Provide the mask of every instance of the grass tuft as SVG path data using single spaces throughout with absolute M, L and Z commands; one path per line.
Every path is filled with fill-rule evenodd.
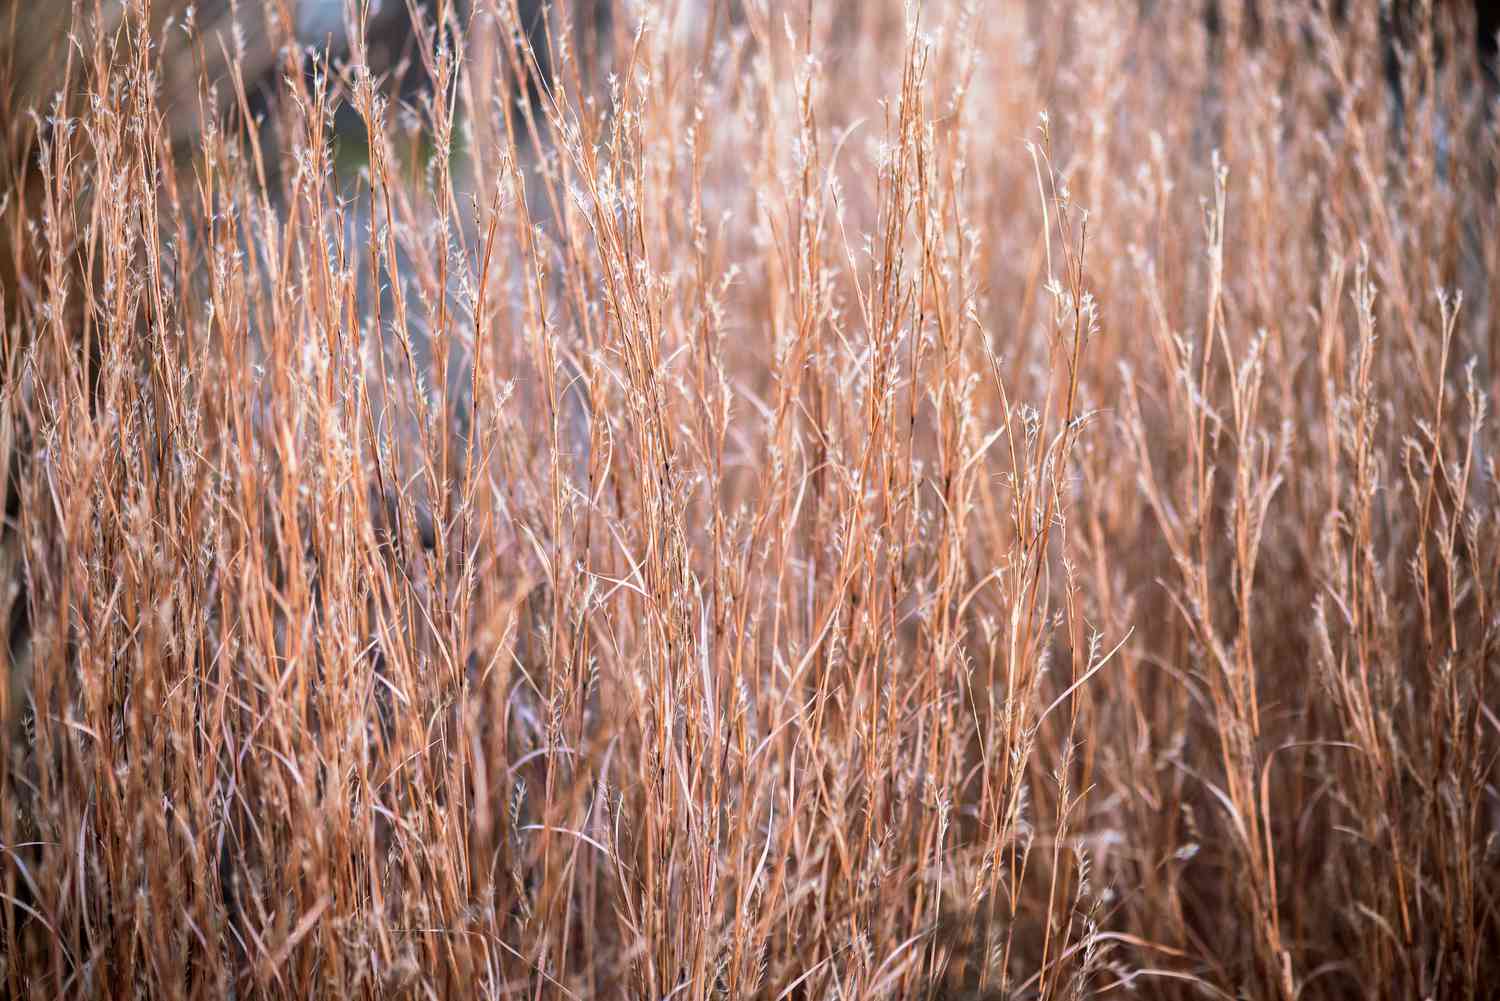
M 341 51 L 302 46 L 293 3 L 249 11 L 131 2 L 0 7 L 1 465 L 7 476 L 1 563 L 0 990 L 8 997 L 196 997 L 1081 999 L 1125 990 L 1163 998 L 1484 998 L 1500 980 L 1500 448 L 1488 410 L 1500 383 L 1500 125 L 1472 9 L 1426 4 L 1398 23 L 1367 5 L 1155 3 L 771 4 L 559 5 L 541 17 L 509 0 L 411 4 L 413 27 L 389 73 L 352 4 Z

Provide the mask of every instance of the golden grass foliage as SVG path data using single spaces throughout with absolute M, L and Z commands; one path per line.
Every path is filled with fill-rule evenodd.
M 257 125 L 233 33 L 133 1 L 76 4 L 34 119 L 8 133 L 1 461 L 9 473 L 0 584 L 8 732 L 0 762 L 0 992 L 14 998 L 1086 998 L 1484 998 L 1500 983 L 1500 486 L 1490 401 L 1500 386 L 1498 123 L 1464 7 L 1425 12 L 1388 62 L 1376 4 L 1261 3 L 1248 31 L 1231 3 L 1213 34 L 1190 2 L 628 5 L 598 42 L 555 10 L 544 82 L 510 0 L 437 5 L 413 43 L 435 94 L 409 108 L 388 100 L 356 30 L 348 58 L 329 63 L 290 43 L 288 3 L 264 4 L 275 101 Z M 334 106 L 353 108 L 370 136 L 354 174 L 335 169 Z M 11 50 L 43 44 L 9 22 Z

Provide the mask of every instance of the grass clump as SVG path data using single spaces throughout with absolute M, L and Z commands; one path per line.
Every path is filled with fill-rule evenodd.
M 628 6 L 596 21 L 592 3 L 550 11 L 542 31 L 511 2 L 415 5 L 408 61 L 429 86 L 393 93 L 353 9 L 343 56 L 300 46 L 289 5 L 271 4 L 249 41 L 225 21 L 137 1 L 74 7 L 51 36 L 7 24 L 7 119 L 0 459 L 8 473 L 0 584 L 7 732 L 0 754 L 0 980 L 11 997 L 1085 998 L 1129 989 L 1163 997 L 1481 998 L 1500 977 L 1496 683 L 1500 683 L 1500 483 L 1488 401 L 1500 387 L 1495 94 L 1464 10 L 1417 11 L 1400 33 L 1371 5 L 1227 4 L 1210 23 L 1189 3 Z M 355 114 L 367 149 L 349 158 L 332 124 Z

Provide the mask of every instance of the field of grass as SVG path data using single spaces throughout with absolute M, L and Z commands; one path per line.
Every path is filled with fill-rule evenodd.
M 1500 984 L 1500 445 L 1490 408 L 1500 381 L 1500 105 L 1476 53 L 1471 8 L 1424 4 L 1394 41 L 1373 3 L 1225 2 L 1211 31 L 1197 1 L 624 4 L 600 31 L 555 11 L 543 80 L 512 0 L 436 3 L 408 52 L 434 86 L 403 107 L 354 34 L 345 59 L 292 45 L 288 2 L 248 33 L 161 0 L 76 4 L 50 36 L 0 3 L 1 179 L 0 467 L 8 476 L 0 572 L 0 995 L 17 998 L 998 999 L 1484 999 Z M 357 114 L 367 151 L 332 132 L 338 106 Z

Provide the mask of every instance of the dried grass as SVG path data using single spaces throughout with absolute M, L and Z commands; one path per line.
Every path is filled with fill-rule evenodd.
M 1482 998 L 1499 982 L 1500 486 L 1489 400 L 1500 386 L 1498 119 L 1461 10 L 1420 17 L 1389 71 L 1376 5 L 1260 4 L 1255 30 L 1207 29 L 1190 3 L 932 5 L 674 5 L 617 11 L 602 41 L 557 16 L 542 76 L 509 0 L 425 21 L 415 52 L 437 95 L 403 108 L 386 98 L 356 30 L 348 60 L 306 74 L 278 3 L 264 29 L 276 97 L 259 125 L 234 39 L 131 2 L 120 15 L 76 7 L 53 103 L 8 130 L 1 464 L 11 471 L 1 568 L 8 738 L 0 755 L 0 980 L 8 997 L 1079 998 L 1128 990 L 1154 997 Z M 354 108 L 370 138 L 356 176 L 334 163 L 335 106 Z M 35 46 L 9 20 L 10 53 Z

